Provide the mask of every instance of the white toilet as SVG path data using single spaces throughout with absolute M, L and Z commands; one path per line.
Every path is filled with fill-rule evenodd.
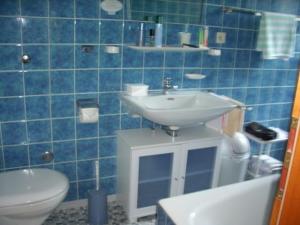
M 67 177 L 57 171 L 46 169 L 25 169 L 23 170 L 19 170 L 0 173 L 0 225 L 41 225 L 55 208 L 62 202 L 66 195 L 69 188 L 69 183 Z

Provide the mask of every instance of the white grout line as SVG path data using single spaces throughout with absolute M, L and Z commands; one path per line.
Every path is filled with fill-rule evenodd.
M 27 114 L 26 99 L 25 94 L 26 96 L 25 85 L 25 80 L 24 65 L 25 64 L 21 63 L 21 69 L 23 76 L 23 90 L 24 96 L 22 96 L 23 100 L 24 108 L 24 114 L 25 120 L 21 121 L 25 124 L 25 129 L 26 135 L 25 133 L 26 139 L 26 143 L 22 143 L 22 145 L 25 145 L 27 150 L 27 156 L 28 164 L 29 168 L 31 166 L 31 162 L 30 157 L 29 147 L 28 142 L 29 144 L 29 138 L 27 120 Z M 19 19 L 21 20 L 19 24 L 20 24 L 20 29 L 21 47 L 21 56 L 23 56 L 24 52 L 23 45 L 22 47 L 23 39 L 23 26 L 21 6 L 21 0 L 19 0 L 18 2 L 19 6 L 18 4 L 20 14 Z
M 2 163 L 2 168 L 5 169 L 5 159 L 3 146 L 3 142 L 2 129 L 2 125 L 0 122 L 0 133 L 1 143 L 1 147 L 2 153 L 1 151 L 2 162 L 3 164 Z
M 52 95 L 50 95 L 51 92 L 52 94 L 52 86 L 51 82 L 52 78 L 51 65 L 51 40 L 50 21 L 50 5 L 49 1 L 47 1 L 47 5 L 48 9 L 47 14 L 48 34 L 48 70 L 49 86 L 49 110 L 50 128 L 51 150 L 53 153 L 53 128 L 52 111 Z M 54 155 L 54 159 L 52 162 L 52 168 L 54 168 L 55 157 Z
M 75 144 L 74 148 L 75 152 L 75 166 L 76 172 L 75 170 L 76 178 L 76 187 L 77 191 L 76 195 L 76 199 L 79 199 L 79 194 L 78 175 L 78 167 L 77 142 L 77 129 L 76 122 L 77 124 L 76 115 L 77 108 L 76 97 L 76 74 L 75 70 L 76 58 L 76 45 L 75 47 L 76 39 L 76 27 L 77 29 L 76 22 L 76 0 L 73 0 L 73 4 L 74 8 L 73 17 L 75 18 L 72 18 L 74 22 L 73 25 L 73 69 L 73 74 L 74 80 L 73 78 L 73 83 L 74 89 L 73 87 L 74 105 L 74 118 L 75 116 L 74 123 L 74 132 Z

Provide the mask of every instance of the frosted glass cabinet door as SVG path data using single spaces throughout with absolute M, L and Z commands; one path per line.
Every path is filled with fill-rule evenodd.
M 160 154 L 148 156 L 143 156 L 139 158 L 139 166 L 138 189 L 138 202 L 137 206 L 138 208 L 156 205 L 159 200 L 163 198 L 169 197 L 170 193 L 172 175 L 173 153 L 167 153 L 165 154 Z
M 208 189 L 212 186 L 212 182 L 214 170 L 214 165 L 216 154 L 217 147 L 207 147 L 209 148 L 194 149 L 188 150 L 187 157 L 184 188 L 184 193 L 189 193 L 198 191 Z

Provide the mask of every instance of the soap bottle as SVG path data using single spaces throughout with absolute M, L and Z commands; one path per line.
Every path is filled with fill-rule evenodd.
M 155 29 L 150 29 L 149 31 L 148 46 L 154 47 L 155 45 Z
M 204 29 L 204 36 L 203 45 L 206 47 L 208 47 L 208 42 L 209 30 L 208 26 L 205 26 Z
M 163 31 L 163 26 L 162 21 L 163 23 L 163 17 L 161 16 L 157 16 L 156 20 L 155 29 L 155 47 L 162 47 Z
M 139 35 L 137 45 L 138 46 L 143 46 L 144 44 L 144 23 L 142 23 L 140 24 Z

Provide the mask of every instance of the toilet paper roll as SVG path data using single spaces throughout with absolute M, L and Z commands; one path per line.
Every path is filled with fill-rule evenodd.
M 79 111 L 79 117 L 80 123 L 94 123 L 98 122 L 99 115 L 98 108 L 94 107 L 96 108 L 92 107 L 94 108 L 80 108 Z

